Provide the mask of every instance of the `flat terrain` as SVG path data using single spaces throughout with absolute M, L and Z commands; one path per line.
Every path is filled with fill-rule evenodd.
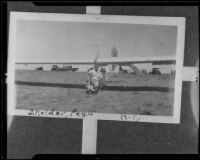
M 101 113 L 119 113 L 117 114 L 125 113 L 130 114 L 153 115 L 172 115 L 174 98 L 174 92 L 148 91 L 143 90 L 141 91 L 111 91 L 103 90 L 99 93 L 95 95 L 90 95 L 86 94 L 84 89 L 70 88 L 33 86 L 23 85 L 16 85 L 17 96 L 17 100 L 16 109 L 30 109 L 34 108 L 41 109 L 53 109 L 61 111 L 71 111 L 74 109 L 78 109 L 78 111 L 87 112 L 89 111 Z M 37 82 L 53 83 L 60 84 L 85 84 L 86 78 L 86 73 L 82 72 L 44 71 L 22 70 L 16 70 L 15 77 L 16 81 Z M 144 86 L 157 87 L 174 88 L 174 77 L 167 75 L 145 75 L 123 74 L 113 74 L 106 86 L 116 86 L 137 87 Z

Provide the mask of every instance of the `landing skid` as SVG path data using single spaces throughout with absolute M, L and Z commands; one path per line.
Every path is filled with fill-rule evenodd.
M 86 93 L 89 94 L 96 94 L 100 91 L 98 90 L 93 91 L 91 90 L 86 90 Z
M 87 86 L 86 87 L 86 93 L 89 94 L 96 94 L 100 91 L 100 87 L 94 87 L 90 85 L 89 85 Z

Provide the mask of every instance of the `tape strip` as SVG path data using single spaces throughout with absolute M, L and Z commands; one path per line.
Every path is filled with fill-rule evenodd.
M 86 6 L 86 14 L 101 14 L 101 7 L 99 6 Z
M 83 119 L 83 123 L 82 140 L 82 154 L 96 154 L 97 138 L 97 120 L 93 119 Z M 99 6 L 87 6 L 86 9 L 86 14 L 101 14 L 101 7 Z
M 96 154 L 96 150 L 97 138 L 97 120 L 93 119 L 83 119 L 83 123 L 82 140 L 82 154 Z
M 199 68 L 195 67 L 183 67 L 182 81 L 189 81 L 198 82 L 199 80 Z

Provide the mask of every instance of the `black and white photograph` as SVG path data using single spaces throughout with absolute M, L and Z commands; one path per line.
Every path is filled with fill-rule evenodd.
M 9 66 L 10 84 L 9 97 L 14 98 L 9 103 L 10 114 L 19 114 L 23 113 L 34 114 L 33 111 L 39 111 L 41 116 L 45 116 L 45 111 L 50 111 L 55 113 L 59 116 L 71 112 L 76 112 L 92 114 L 90 118 L 110 120 L 122 120 L 148 122 L 179 123 L 180 119 L 181 99 L 181 90 L 185 27 L 185 19 L 182 17 L 159 17 L 127 16 L 85 15 L 42 13 L 18 12 L 12 12 L 10 25 L 9 58 L 10 61 Z M 135 120 L 132 115 L 137 116 Z
M 2 149 L 5 153 L 5 158 L 12 159 L 31 159 L 52 158 L 77 157 L 119 158 L 136 156 L 143 157 L 151 155 L 159 158 L 172 157 L 176 154 L 187 156 L 186 154 L 194 155 L 198 153 L 199 109 L 199 47 L 198 6 L 176 4 L 167 2 L 161 5 L 147 3 L 143 4 L 114 2 L 109 6 L 107 2 L 101 3 L 68 3 L 54 2 L 50 3 L 38 2 L 9 2 L 4 5 L 4 23 L 2 53 L 5 71 L 5 85 L 1 87 L 5 92 L 5 106 L 1 108 L 5 116 L 1 128 L 5 130 Z

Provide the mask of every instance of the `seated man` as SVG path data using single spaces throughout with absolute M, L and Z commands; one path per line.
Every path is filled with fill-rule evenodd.
M 94 92 L 99 90 L 100 88 L 100 81 L 102 80 L 103 76 L 100 70 L 99 69 L 98 65 L 95 65 L 95 68 L 89 69 L 88 72 L 89 79 L 87 88 L 88 88 L 89 91 L 93 91 Z

